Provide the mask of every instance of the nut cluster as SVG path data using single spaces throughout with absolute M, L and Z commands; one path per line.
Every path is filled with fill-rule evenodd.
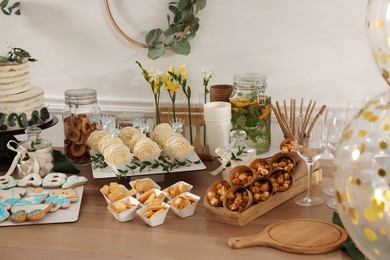
M 270 167 L 268 163 L 263 161 L 256 161 L 251 167 L 252 172 L 258 177 L 264 177 L 268 176 L 270 169 Z
M 249 202 L 249 191 L 244 188 L 240 188 L 242 189 L 238 189 L 235 191 L 229 191 L 226 195 L 226 206 L 229 210 L 233 211 L 237 211 L 241 212 L 241 211 L 245 210 Z
M 248 184 L 252 181 L 253 177 L 253 173 L 252 172 L 242 171 L 236 171 L 238 172 L 234 172 L 231 179 L 232 184 L 236 186 L 244 186 Z
M 273 188 L 273 192 L 282 192 L 286 191 L 290 188 L 292 183 L 292 179 L 291 174 L 285 171 L 278 171 L 274 173 L 269 178 L 272 184 Z
M 207 197 L 211 205 L 215 207 L 222 206 L 223 198 L 223 197 L 227 192 L 227 190 L 231 187 L 229 183 L 226 181 L 222 181 L 222 182 L 217 184 L 214 191 L 210 191 L 207 193 Z
M 265 200 L 269 199 L 272 193 L 272 185 L 268 180 L 264 179 L 263 180 L 259 180 L 254 182 L 251 186 L 250 191 L 252 192 L 254 201 L 259 202 L 265 201 Z
M 275 169 L 282 169 L 292 174 L 293 171 L 295 166 L 294 162 L 292 159 L 285 157 L 283 157 L 279 159 L 272 163 L 272 168 Z

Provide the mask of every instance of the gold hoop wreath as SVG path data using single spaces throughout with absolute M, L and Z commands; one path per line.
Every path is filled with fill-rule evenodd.
M 139 42 L 128 36 L 117 24 L 112 14 L 109 4 L 109 0 L 104 0 L 107 14 L 111 23 L 117 32 L 127 41 L 136 46 L 144 48 L 148 48 L 148 57 L 154 60 L 164 55 L 166 48 L 177 54 L 186 55 L 190 54 L 191 48 L 189 41 L 195 37 L 200 25 L 199 24 L 200 19 L 197 16 L 198 12 L 206 7 L 206 0 L 180 0 L 177 2 L 169 2 L 169 9 L 173 16 L 172 22 L 171 17 L 168 13 L 167 18 L 169 27 L 163 31 L 159 28 L 153 29 L 145 36 L 145 43 Z

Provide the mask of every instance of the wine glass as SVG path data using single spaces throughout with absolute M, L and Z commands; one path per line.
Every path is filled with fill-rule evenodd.
M 339 111 L 341 112 L 336 112 L 332 114 L 329 124 L 327 137 L 326 146 L 329 152 L 331 158 L 334 159 L 336 155 L 337 147 L 339 141 L 348 119 L 347 118 L 347 113 L 344 111 Z M 326 186 L 323 190 L 325 194 L 329 195 L 334 196 L 335 192 L 333 186 Z M 327 200 L 327 205 L 331 208 L 336 209 L 337 207 L 336 200 L 334 198 Z
M 326 201 L 320 197 L 316 197 L 312 195 L 311 186 L 311 179 L 313 170 L 313 166 L 316 161 L 320 159 L 326 148 L 325 139 L 323 132 L 324 130 L 324 124 L 323 117 L 318 114 L 314 117 L 310 117 L 305 114 L 299 114 L 297 119 L 298 125 L 298 131 L 296 131 L 295 138 L 294 146 L 299 156 L 306 162 L 307 166 L 308 180 L 308 184 L 307 195 L 303 198 L 294 200 L 296 204 L 303 206 L 316 206 L 321 205 Z

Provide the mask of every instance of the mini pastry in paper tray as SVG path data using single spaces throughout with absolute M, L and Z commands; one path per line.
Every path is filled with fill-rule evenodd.
M 132 220 L 134 218 L 135 212 L 138 209 L 139 201 L 138 201 L 132 197 L 128 196 L 118 201 L 108 205 L 107 207 L 112 214 L 118 221 L 123 222 Z
M 136 144 L 134 147 L 134 155 L 141 161 L 148 161 L 152 162 L 156 159 L 158 158 L 161 153 L 161 150 L 157 144 L 157 143 L 146 137 L 145 138 L 141 138 Z
M 119 184 L 116 182 L 112 182 L 108 185 L 104 185 L 100 190 L 104 197 L 107 203 L 108 204 L 119 200 L 129 196 L 133 196 L 137 194 L 137 190 L 133 189 L 129 191 L 124 185 Z
M 170 200 L 185 192 L 189 192 L 192 190 L 193 186 L 193 185 L 190 184 L 183 181 L 179 181 L 164 189 L 163 191 L 166 195 L 169 200 Z
M 166 154 L 172 158 L 181 160 L 186 159 L 194 148 L 183 136 L 170 136 L 172 137 L 168 138 L 164 146 L 164 151 Z
M 198 202 L 200 199 L 200 197 L 194 194 L 187 192 L 185 192 L 178 196 L 174 199 L 168 201 L 168 203 L 171 207 L 172 211 L 178 216 L 184 218 L 193 215 Z
M 130 186 L 137 191 L 138 194 L 142 194 L 154 188 L 159 189 L 161 189 L 161 187 L 155 182 L 150 178 L 144 178 L 140 179 L 137 179 L 133 181 L 130 181 Z
M 128 147 L 122 143 L 118 143 L 120 144 L 112 144 L 105 149 L 103 153 L 105 160 L 106 163 L 115 171 L 117 171 L 121 169 L 123 170 L 127 169 L 127 168 L 126 164 L 130 164 L 133 157 L 133 155 L 130 151 Z
M 101 130 L 96 130 L 91 133 L 87 140 L 87 144 L 91 149 L 98 150 L 98 146 L 100 141 L 104 136 L 108 136 L 109 134 L 108 132 Z
M 130 126 L 126 126 L 120 130 L 119 137 L 123 142 L 126 145 L 128 145 L 134 134 L 141 132 L 136 128 Z
M 164 223 L 166 215 L 170 208 L 169 204 L 165 203 L 160 200 L 156 198 L 152 202 L 145 206 L 137 210 L 137 213 L 146 224 L 152 227 L 156 226 L 161 225 Z

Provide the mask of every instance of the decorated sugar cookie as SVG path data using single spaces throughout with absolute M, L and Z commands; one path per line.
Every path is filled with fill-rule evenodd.
M 65 183 L 67 178 L 66 174 L 62 173 L 49 173 L 49 174 L 45 176 L 43 180 L 42 187 L 47 188 L 59 188 Z
M 28 193 L 27 196 L 29 197 L 38 196 L 45 195 L 43 196 L 47 197 L 49 196 L 49 192 L 43 188 L 42 187 L 38 187 L 38 188 L 33 189 L 33 191 Z
M 0 199 L 6 200 L 9 199 L 15 198 L 19 198 L 23 197 L 26 193 L 27 189 L 25 188 L 16 187 L 6 190 L 0 190 Z
M 22 179 L 17 181 L 17 185 L 20 187 L 40 187 L 42 183 L 42 179 L 40 175 L 36 173 L 32 173 L 27 175 Z
M 22 205 L 12 206 L 11 209 L 11 221 L 14 223 L 19 223 L 28 220 L 32 221 L 36 221 L 41 219 L 45 217 L 47 212 L 51 209 L 53 205 L 51 203 L 49 204 L 40 204 Z
M 17 186 L 17 182 L 13 177 L 9 176 L 0 176 L 0 190 L 8 189 L 13 187 Z
M 9 218 L 9 214 L 8 210 L 10 209 L 10 205 L 9 204 L 4 202 L 0 202 L 0 222 L 1 222 Z
M 89 180 L 86 177 L 82 176 L 71 175 L 73 176 L 68 177 L 66 181 L 67 182 L 62 185 L 62 188 L 68 189 L 69 188 L 73 188 L 79 186 L 85 185 L 88 181 Z
M 54 195 L 59 196 L 63 196 L 68 199 L 73 203 L 78 201 L 78 195 L 76 190 L 72 188 L 68 188 L 70 189 L 61 189 L 54 192 Z
M 47 197 L 44 203 L 47 204 L 53 204 L 53 206 L 50 210 L 50 212 L 54 212 L 61 208 L 69 208 L 71 203 L 69 199 L 68 199 L 63 196 L 59 196 L 54 195 Z

